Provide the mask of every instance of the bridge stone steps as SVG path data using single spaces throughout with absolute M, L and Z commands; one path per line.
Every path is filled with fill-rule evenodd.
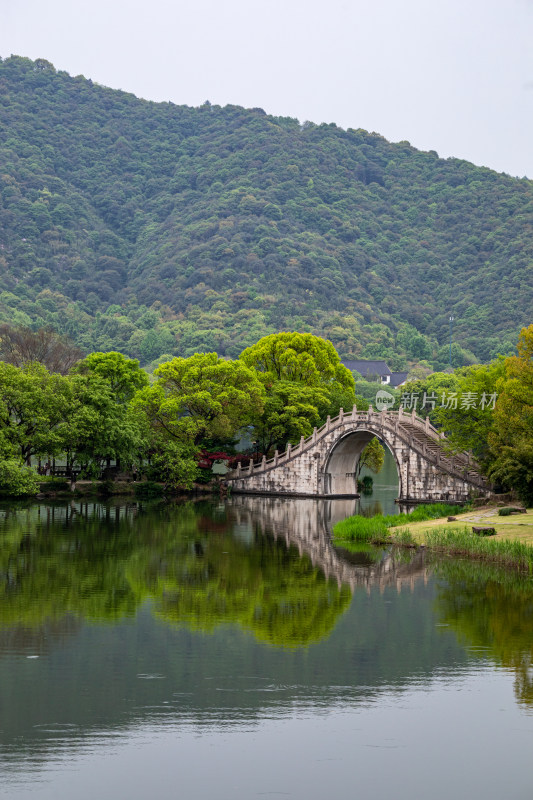
M 466 473 L 471 480 L 478 480 L 483 482 L 484 480 L 477 466 L 469 454 L 465 453 L 450 454 L 444 450 L 442 444 L 439 445 L 432 437 L 428 437 L 420 428 L 419 424 L 415 424 L 408 418 L 402 420 L 401 428 L 410 435 L 411 439 L 427 452 L 434 456 L 438 456 L 439 461 L 441 466 L 446 467 L 456 472 Z M 444 443 L 444 439 L 440 438 L 440 442 Z
M 397 412 L 388 413 L 397 420 L 394 424 L 396 431 L 405 438 L 409 439 L 411 443 L 429 460 L 435 462 L 441 469 L 458 478 L 465 478 L 470 482 L 476 484 L 481 488 L 486 488 L 488 484 L 486 480 L 481 474 L 469 453 L 449 454 L 444 448 L 446 440 L 443 434 L 433 427 L 427 418 L 423 420 L 414 413 L 409 415 L 402 413 L 401 409 Z

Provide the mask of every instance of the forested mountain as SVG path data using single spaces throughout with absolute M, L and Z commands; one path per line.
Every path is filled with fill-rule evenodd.
M 391 367 L 402 368 L 395 354 L 446 365 L 449 314 L 455 316 L 454 366 L 513 350 L 519 329 L 530 322 L 533 303 L 532 181 L 515 179 L 456 159 L 440 160 L 435 152 L 419 152 L 406 142 L 393 145 L 377 134 L 268 116 L 262 110 L 205 104 L 198 108 L 148 102 L 57 70 L 47 61 L 13 57 L 0 62 L 0 321 L 52 326 L 87 350 L 117 349 L 148 364 L 163 353 L 185 355 L 204 349 L 234 356 L 269 332 L 294 329 L 308 330 L 331 339 L 343 357 L 389 357 Z

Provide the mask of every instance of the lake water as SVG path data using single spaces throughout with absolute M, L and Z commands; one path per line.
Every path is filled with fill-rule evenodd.
M 334 549 L 328 536 L 332 523 L 351 511 L 350 502 L 235 497 L 225 502 L 22 505 L 0 509 L 0 797 L 42 800 L 246 799 L 282 796 L 307 800 L 329 797 L 450 799 L 474 797 L 525 800 L 533 795 L 533 779 L 529 760 L 533 747 L 533 582 L 477 564 L 448 559 L 434 562 L 423 551 L 403 553 L 365 549 L 350 554 Z

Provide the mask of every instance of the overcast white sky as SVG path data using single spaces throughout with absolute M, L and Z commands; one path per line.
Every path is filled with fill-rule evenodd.
M 57 68 L 153 100 L 170 100 L 179 104 L 199 105 L 207 99 L 214 103 L 261 107 L 270 113 L 376 131 L 392 141 L 407 140 L 420 149 L 437 151 L 442 157 L 455 156 L 517 176 L 533 176 L 533 0 L 301 0 L 197 0 L 166 2 L 159 0 L 0 0 L 0 56 L 15 54 L 52 61 Z

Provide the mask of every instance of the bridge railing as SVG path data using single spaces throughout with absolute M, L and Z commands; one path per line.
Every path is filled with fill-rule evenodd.
M 302 436 L 298 445 L 288 445 L 286 450 L 281 454 L 277 453 L 268 460 L 264 457 L 262 462 L 253 464 L 254 474 L 267 467 L 277 466 L 290 458 L 297 456 L 304 450 L 318 441 L 327 432 L 346 422 L 368 421 L 378 419 L 389 422 L 396 416 L 399 422 L 405 421 L 417 427 L 423 432 L 439 442 L 444 436 L 429 422 L 429 418 L 423 419 L 414 414 L 403 414 L 401 408 L 396 412 L 382 412 L 374 411 L 371 405 L 368 411 L 358 411 L 355 405 L 352 410 L 347 412 L 342 408 L 338 415 L 332 418 L 328 417 L 325 423 L 319 428 L 314 428 L 312 434 L 306 438 Z M 250 467 L 243 468 L 248 471 Z

